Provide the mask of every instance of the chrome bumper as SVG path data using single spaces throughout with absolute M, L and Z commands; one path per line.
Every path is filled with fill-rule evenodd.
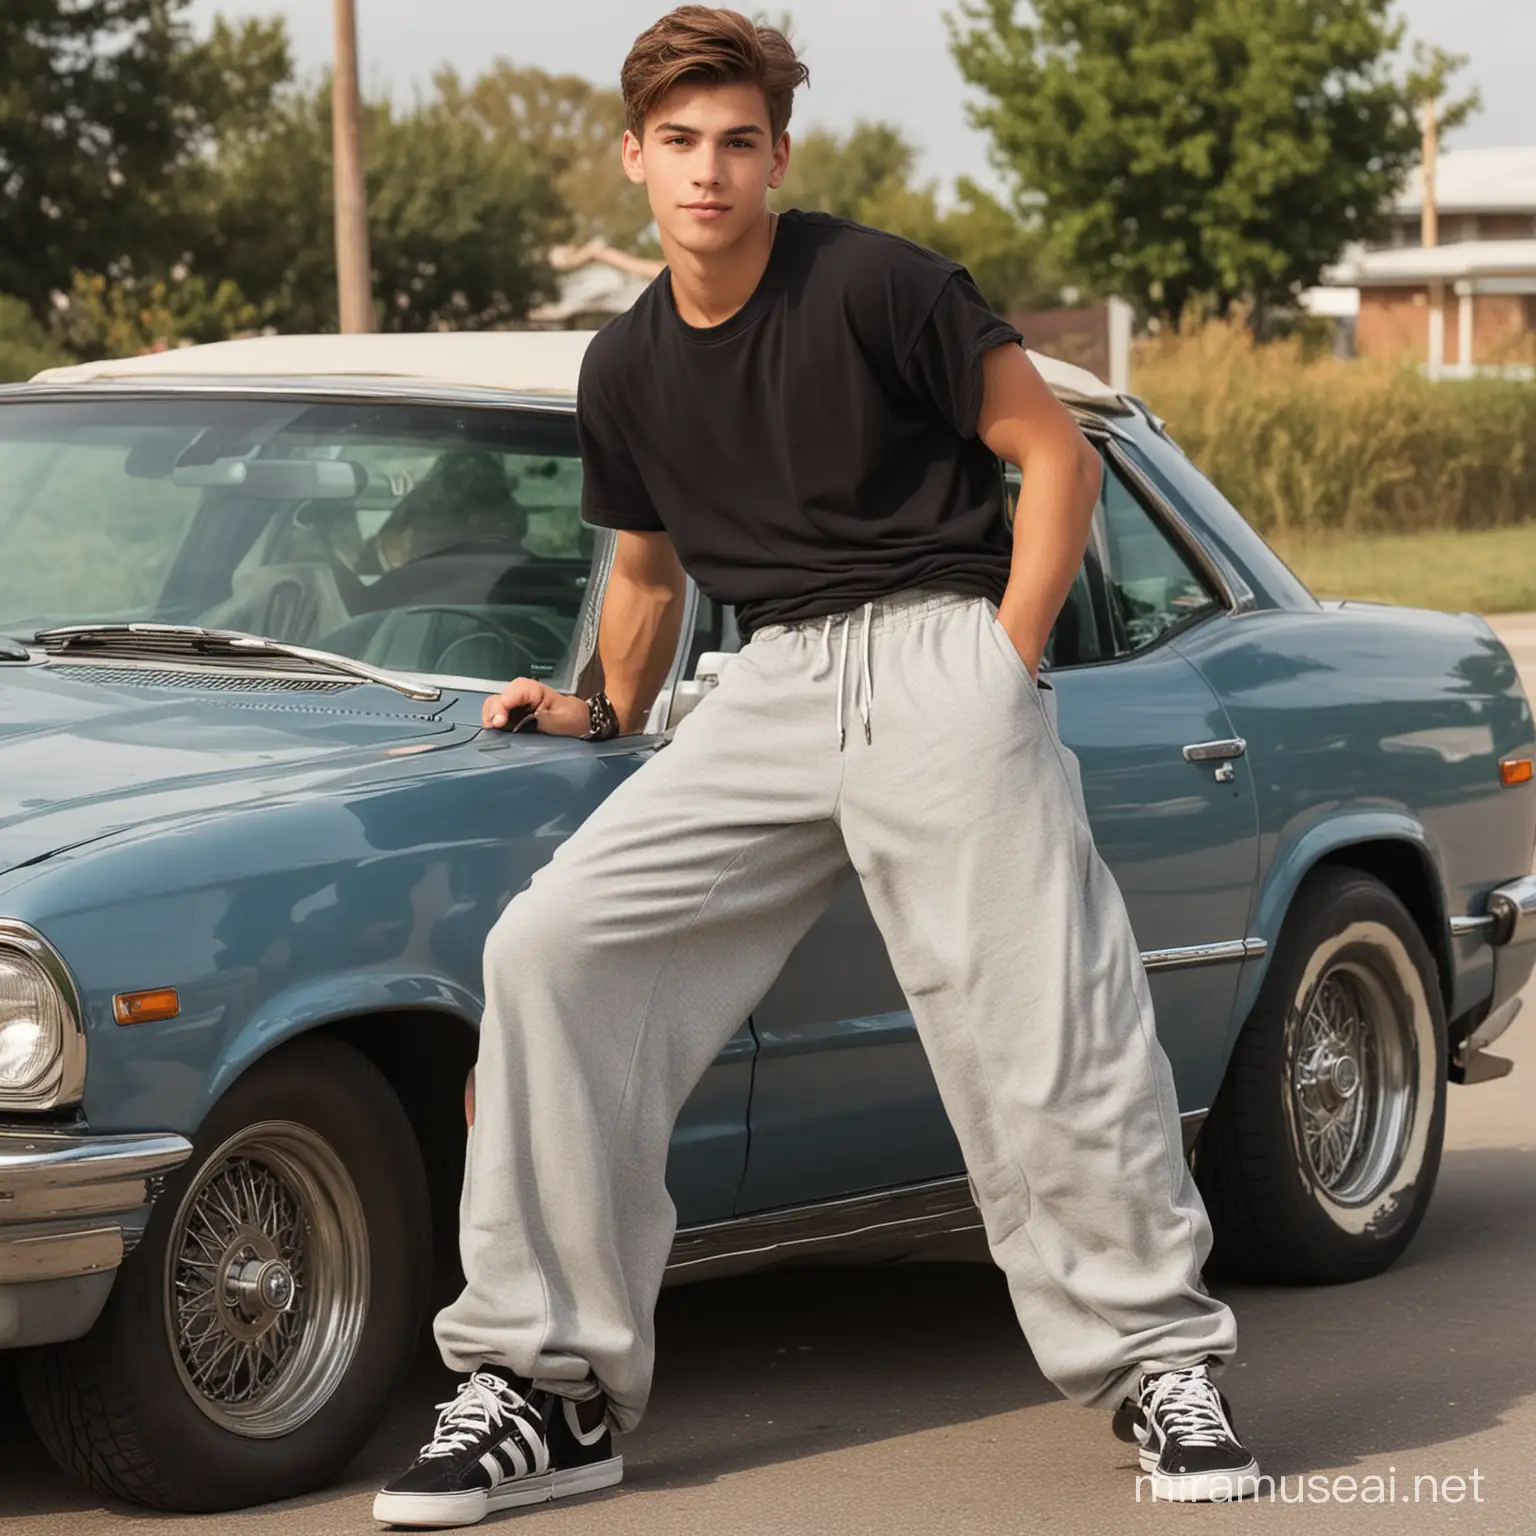
M 1487 932 L 1488 940 L 1496 946 L 1523 944 L 1536 938 L 1536 875 L 1528 875 L 1495 889 L 1487 898 L 1486 911 L 1490 920 Z
M 1480 934 L 1494 948 L 1494 983 L 1486 1014 L 1452 1050 L 1448 1073 L 1453 1082 L 1469 1084 L 1496 1079 L 1511 1072 L 1513 1060 L 1494 1055 L 1486 1049 L 1508 1029 L 1523 1005 L 1521 993 L 1536 966 L 1536 908 L 1536 874 L 1501 885 L 1487 896 L 1483 913 L 1451 920 L 1452 935 Z
M 182 1164 L 192 1152 L 191 1142 L 174 1133 L 104 1136 L 40 1129 L 0 1131 L 0 1286 L 72 1279 L 114 1270 L 138 1239 L 162 1177 Z

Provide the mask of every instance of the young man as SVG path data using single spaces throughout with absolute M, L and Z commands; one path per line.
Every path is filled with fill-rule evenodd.
M 909 243 L 829 216 L 766 210 L 788 167 L 790 101 L 806 73 L 783 36 L 732 12 L 685 5 L 639 37 L 623 69 L 626 173 L 646 185 L 669 267 L 588 349 L 577 396 L 586 520 L 619 530 L 598 640 L 606 691 L 587 701 L 520 678 L 484 705 L 488 728 L 533 705 L 538 730 L 596 738 L 641 727 L 676 644 L 686 571 L 736 613 L 747 643 L 664 748 L 610 795 L 512 901 L 492 931 L 460 1230 L 466 1288 L 435 1324 L 444 1362 L 467 1377 L 415 1463 L 377 1497 L 380 1521 L 442 1526 L 620 1481 L 610 1434 L 636 1426 L 651 1390 L 654 1304 L 676 1227 L 664 1173 L 673 1121 L 707 1066 L 765 992 L 852 862 L 884 938 L 963 1150 L 993 1252 L 1041 1369 L 1077 1403 L 1125 1410 L 1161 1497 L 1217 1498 L 1257 1470 L 1210 1375 L 1235 1351 L 1234 1317 L 1201 1283 L 1210 1227 L 1184 1158 L 1174 1088 L 1122 897 L 1091 839 L 1075 756 L 1060 743 L 1037 689 L 1040 655 L 1082 557 L 1101 478 L 1098 457 L 961 267 Z M 1010 536 L 998 456 L 1021 466 L 1023 490 Z

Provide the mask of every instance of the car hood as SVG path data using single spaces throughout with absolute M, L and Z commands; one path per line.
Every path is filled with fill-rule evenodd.
M 334 693 L 239 691 L 92 682 L 80 667 L 0 666 L 0 873 L 128 828 L 285 796 L 378 771 L 393 759 L 466 742 L 478 733 L 439 717 L 451 701 L 421 704 L 380 685 L 364 684 Z

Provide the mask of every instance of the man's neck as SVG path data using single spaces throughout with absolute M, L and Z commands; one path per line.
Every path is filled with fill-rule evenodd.
M 701 255 L 684 250 L 662 235 L 663 252 L 667 259 L 672 293 L 677 312 L 687 325 L 702 328 L 722 324 L 743 307 L 757 287 L 768 265 L 777 217 L 765 210 L 762 216 L 742 238 L 726 250 Z

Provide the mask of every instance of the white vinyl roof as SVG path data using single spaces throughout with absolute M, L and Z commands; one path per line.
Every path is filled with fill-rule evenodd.
M 561 330 L 397 334 L 264 336 L 174 349 L 125 359 L 105 360 L 43 370 L 34 381 L 56 383 L 186 377 L 255 378 L 352 377 L 417 379 L 458 386 L 571 397 L 575 394 L 581 358 L 594 332 Z M 1114 407 L 1122 405 L 1120 395 L 1087 370 L 1030 351 L 1029 356 L 1057 396 L 1067 402 Z
M 1516 147 L 1460 150 L 1441 153 L 1436 162 L 1435 203 L 1440 212 L 1536 212 L 1536 146 Z M 1416 167 L 1394 205 L 1398 213 L 1419 212 L 1423 196 L 1421 168 Z

